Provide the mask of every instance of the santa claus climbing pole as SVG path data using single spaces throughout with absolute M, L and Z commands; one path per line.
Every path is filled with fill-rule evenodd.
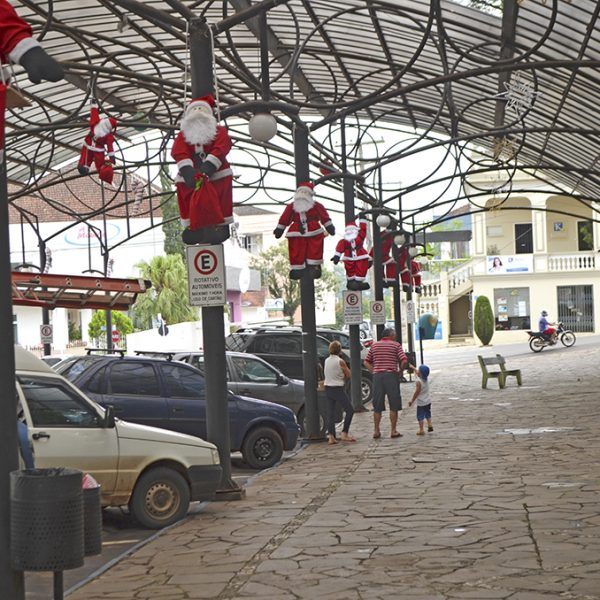
M 229 226 L 233 221 L 232 186 L 233 182 L 232 171 L 227 159 L 232 143 L 226 127 L 219 125 L 213 113 L 215 102 L 213 95 L 207 95 L 193 100 L 188 104 L 181 122 L 180 130 L 174 142 L 171 154 L 177 165 L 178 174 L 175 180 L 181 222 L 184 227 L 183 241 L 190 244 L 199 243 L 220 243 L 229 237 Z
M 367 222 L 363 215 L 359 215 L 358 225 L 354 221 L 347 223 L 344 233 L 344 237 L 336 244 L 335 253 L 331 260 L 336 264 L 341 260 L 344 264 L 347 280 L 347 290 L 365 290 L 370 288 L 367 278 L 367 272 L 372 263 L 372 260 L 364 246 L 367 233 Z
M 310 182 L 302 182 L 297 187 L 293 201 L 286 206 L 273 233 L 276 238 L 280 238 L 287 227 L 287 233 L 290 268 L 290 279 L 301 279 L 305 274 L 317 279 L 321 276 L 321 265 L 323 261 L 324 229 L 331 235 L 335 235 L 335 229 L 327 211 L 323 205 L 315 200 L 314 193 L 314 184 Z

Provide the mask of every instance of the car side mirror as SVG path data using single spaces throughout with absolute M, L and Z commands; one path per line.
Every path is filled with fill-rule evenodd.
M 286 376 L 282 374 L 278 374 L 277 377 L 277 385 L 286 385 L 288 382 L 288 380 Z
M 105 412 L 103 424 L 103 428 L 115 428 L 115 422 L 114 405 L 107 405 L 105 408 Z

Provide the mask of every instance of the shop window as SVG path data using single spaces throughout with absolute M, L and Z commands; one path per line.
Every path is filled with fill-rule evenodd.
M 593 251 L 594 247 L 592 221 L 577 221 L 578 241 L 578 251 Z
M 494 288 L 494 307 L 496 330 L 526 330 L 531 329 L 530 308 L 529 288 Z

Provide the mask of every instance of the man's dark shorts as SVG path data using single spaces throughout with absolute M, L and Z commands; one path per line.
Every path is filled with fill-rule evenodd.
M 385 411 L 385 396 L 387 395 L 390 410 L 394 411 L 398 411 L 402 410 L 402 403 L 400 389 L 399 373 L 388 372 L 382 373 L 373 373 L 373 408 L 374 412 L 380 413 Z

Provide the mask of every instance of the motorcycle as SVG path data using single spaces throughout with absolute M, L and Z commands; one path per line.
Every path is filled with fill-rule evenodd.
M 556 328 L 554 337 L 538 331 L 527 331 L 530 337 L 529 342 L 530 349 L 534 352 L 541 352 L 546 347 L 556 345 L 559 340 L 566 347 L 570 347 L 574 345 L 576 341 L 576 336 L 572 331 L 565 328 L 562 322 L 559 322 Z

